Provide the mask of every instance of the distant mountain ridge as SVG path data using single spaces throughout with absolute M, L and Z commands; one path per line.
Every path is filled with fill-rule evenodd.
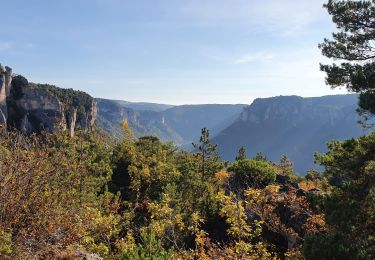
M 162 112 L 166 123 L 178 132 L 181 137 L 186 140 L 185 145 L 190 145 L 192 141 L 198 141 L 201 132 L 200 130 L 204 127 L 209 129 L 212 136 L 217 134 L 228 126 L 237 119 L 242 110 L 247 105 L 239 104 L 235 105 L 227 104 L 203 104 L 201 105 L 182 105 L 173 107 Z
M 247 105 L 224 105 L 218 104 L 174 106 L 159 104 L 141 103 L 136 104 L 145 104 L 149 109 L 145 111 L 145 106 L 133 106 L 129 107 L 129 103 L 115 100 L 97 99 L 99 111 L 98 116 L 99 125 L 104 129 L 117 136 L 121 136 L 120 122 L 126 119 L 136 136 L 154 135 L 165 141 L 171 141 L 179 145 L 190 148 L 191 142 L 195 141 L 199 138 L 201 128 L 205 127 L 210 129 L 212 133 L 218 133 L 237 119 L 242 110 Z M 162 107 L 167 109 L 160 111 Z
M 155 103 L 145 102 L 134 102 L 119 100 L 112 100 L 118 103 L 119 105 L 135 110 L 145 111 L 146 110 L 158 112 L 160 112 L 170 108 L 174 107 L 174 105 L 164 104 Z
M 326 150 L 326 143 L 331 140 L 341 140 L 359 136 L 365 134 L 361 127 L 357 122 L 360 119 L 356 112 L 358 95 L 336 95 L 334 96 L 329 96 L 309 98 L 304 98 L 296 96 L 282 96 L 270 98 L 257 99 L 250 105 L 244 108 L 238 119 L 215 137 L 212 141 L 217 144 L 223 159 L 229 160 L 233 160 L 239 148 L 242 146 L 246 147 L 250 155 L 255 155 L 256 152 L 262 152 L 270 159 L 277 162 L 283 154 L 287 155 L 294 162 L 296 171 L 301 174 L 305 174 L 307 170 L 314 168 L 313 159 L 314 152 L 322 152 Z
M 182 137 L 172 129 L 165 124 L 163 116 L 160 112 L 148 110 L 137 110 L 124 106 L 125 103 L 118 102 L 118 101 L 103 99 L 96 99 L 98 106 L 98 125 L 104 130 L 117 137 L 121 137 L 122 134 L 120 124 L 122 120 L 127 120 L 131 129 L 133 130 L 134 134 L 138 137 L 149 135 L 154 135 L 165 141 L 172 141 L 178 144 L 182 144 Z

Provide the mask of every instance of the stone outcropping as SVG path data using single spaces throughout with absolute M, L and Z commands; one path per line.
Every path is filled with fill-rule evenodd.
M 7 112 L 6 97 L 9 96 L 10 92 L 11 85 L 12 79 L 12 69 L 8 67 L 5 67 L 5 72 L 1 73 L 0 76 L 0 124 L 5 124 L 6 122 L 7 116 Z
M 342 108 L 348 107 L 349 102 L 344 103 L 346 98 L 350 100 L 350 96 L 341 96 L 344 101 L 340 100 L 340 96 L 332 96 L 313 98 L 304 98 L 297 96 L 279 96 L 279 97 L 255 99 L 252 104 L 244 109 L 240 116 L 240 120 L 244 121 L 248 121 L 254 124 L 260 124 L 272 121 L 281 121 L 293 124 L 298 124 L 307 120 L 315 120 L 318 118 L 322 121 L 332 124 L 337 120 L 356 120 L 357 118 L 355 113 L 346 114 L 342 112 Z M 354 100 L 349 106 L 355 110 L 356 104 Z M 354 94 L 353 97 L 357 97 Z M 342 101 L 344 104 L 340 104 Z M 346 118 L 349 116 L 350 114 L 350 118 Z
M 72 137 L 77 129 L 88 131 L 92 131 L 96 118 L 97 110 L 96 101 L 85 93 L 77 91 L 61 89 L 54 86 L 29 83 L 26 78 L 19 76 L 12 76 L 12 70 L 6 66 L 6 70 L 0 74 L 0 124 L 6 124 L 9 129 L 16 129 L 28 133 L 52 132 L 60 130 L 67 130 Z

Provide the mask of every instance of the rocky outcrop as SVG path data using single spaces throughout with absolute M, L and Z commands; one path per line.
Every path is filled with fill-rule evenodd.
M 4 72 L 0 74 L 0 124 L 6 124 L 7 115 L 7 111 L 6 98 L 9 94 L 12 80 L 12 69 L 8 67 L 5 67 L 5 71 Z
M 263 98 L 255 99 L 253 103 L 244 109 L 240 116 L 240 120 L 258 124 L 266 123 L 272 121 L 276 121 L 289 122 L 293 124 L 298 124 L 307 120 L 319 120 L 330 123 L 333 123 L 338 120 L 356 120 L 357 118 L 356 113 L 343 113 L 343 109 L 352 108 L 351 112 L 355 111 L 357 95 L 344 95 L 342 96 L 331 96 L 312 98 L 304 98 L 297 96 L 281 96 L 270 98 Z
M 73 108 L 74 109 L 70 109 L 70 112 L 69 110 L 67 114 L 66 112 L 66 124 L 69 131 L 70 136 L 74 136 L 75 126 L 76 128 L 77 116 L 77 109 Z
M 62 103 L 55 97 L 48 94 L 41 90 L 25 87 L 23 87 L 11 92 L 7 99 L 8 116 L 7 120 L 9 128 L 15 128 L 22 131 L 29 132 L 54 131 L 58 130 L 60 128 L 65 129 L 65 123 Z
M 296 96 L 291 96 L 287 97 L 276 97 L 272 98 L 264 99 L 259 98 L 254 100 L 252 104 L 244 109 L 240 116 L 240 120 L 245 121 L 250 121 L 254 123 L 260 123 L 269 120 L 281 120 L 286 118 L 290 118 L 299 114 L 303 106 L 303 98 Z
M 309 189 L 305 186 L 291 180 L 289 176 L 283 175 L 277 175 L 276 181 L 273 185 L 273 189 L 268 189 L 260 190 L 262 198 L 260 203 L 253 207 L 249 207 L 247 214 L 249 217 L 250 223 L 255 220 L 261 220 L 264 222 L 263 227 L 263 233 L 266 238 L 280 250 L 284 254 L 288 249 L 291 250 L 301 247 L 306 236 L 309 233 L 323 230 L 325 226 L 324 221 L 315 222 L 314 220 L 319 219 L 320 215 L 318 208 L 313 205 L 309 199 L 312 195 L 322 197 L 324 193 L 315 188 Z
M 77 129 L 81 129 L 87 131 L 92 131 L 96 119 L 97 109 L 95 100 L 85 93 L 68 89 L 63 89 L 50 85 L 46 85 L 30 83 L 23 76 L 16 76 L 12 77 L 12 70 L 7 66 L 5 72 L 1 73 L 0 78 L 0 123 L 7 124 L 8 129 L 15 129 L 29 133 L 39 133 L 43 131 L 50 132 L 61 130 L 67 130 L 72 137 Z

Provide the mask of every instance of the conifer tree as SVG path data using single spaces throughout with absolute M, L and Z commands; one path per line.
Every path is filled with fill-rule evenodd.
M 319 46 L 325 56 L 341 62 L 339 64 L 321 65 L 321 70 L 327 73 L 326 81 L 332 88 L 339 87 L 345 87 L 350 91 L 355 92 L 360 94 L 359 103 L 359 112 L 366 117 L 375 114 L 375 49 L 374 45 L 375 37 L 375 1 L 344 1 L 330 0 L 324 6 L 328 11 L 339 32 L 332 33 L 332 40 L 326 39 Z
M 246 148 L 243 146 L 239 149 L 238 154 L 235 159 L 237 161 L 247 159 L 246 152 Z
M 202 179 L 205 179 L 209 173 L 215 173 L 218 168 L 211 164 L 215 164 L 217 165 L 219 161 L 219 158 L 217 150 L 217 145 L 212 143 L 210 137 L 209 131 L 206 127 L 201 130 L 201 136 L 198 144 L 194 143 L 192 144 L 195 149 L 197 150 L 197 154 L 201 159 L 201 167 Z

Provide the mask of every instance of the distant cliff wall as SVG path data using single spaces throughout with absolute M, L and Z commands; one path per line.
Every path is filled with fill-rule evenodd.
M 314 163 L 314 152 L 327 152 L 326 143 L 332 140 L 343 140 L 362 135 L 366 133 L 357 122 L 360 118 L 356 112 L 358 95 L 336 95 L 311 98 L 304 98 L 296 96 L 282 96 L 269 98 L 257 99 L 250 105 L 244 108 L 239 118 L 235 122 L 213 138 L 213 142 L 217 144 L 222 159 L 233 161 L 240 147 L 244 146 L 248 152 L 248 156 L 253 156 L 260 151 L 273 161 L 278 161 L 282 155 L 287 155 L 294 163 L 295 170 L 303 176 L 309 169 L 319 169 Z
M 181 144 L 183 141 L 182 137 L 167 124 L 166 124 L 162 113 L 154 111 L 148 111 L 146 110 L 138 111 L 124 106 L 119 102 L 111 100 L 101 99 L 97 99 L 99 113 L 98 114 L 98 124 L 101 128 L 115 136 L 121 138 L 122 136 L 122 130 L 120 126 L 121 121 L 126 120 L 136 137 L 140 137 L 150 135 L 156 136 L 164 141 L 169 141 L 173 140 L 176 144 Z
M 51 85 L 30 83 L 23 76 L 12 76 L 12 71 L 8 66 L 6 69 L 0 73 L 0 124 L 6 124 L 9 129 L 15 129 L 29 133 L 39 133 L 43 131 L 52 132 L 59 130 L 67 130 L 72 137 L 77 129 L 81 129 L 87 131 L 92 131 L 96 119 L 97 111 L 96 101 L 86 93 L 69 89 L 62 89 Z

